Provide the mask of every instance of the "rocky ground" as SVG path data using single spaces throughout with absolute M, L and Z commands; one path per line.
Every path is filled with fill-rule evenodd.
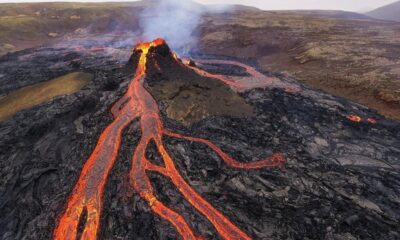
M 190 37 L 198 40 L 186 48 L 201 53 L 237 58 L 256 63 L 264 71 L 288 72 L 307 85 L 351 100 L 369 106 L 389 118 L 400 120 L 400 102 L 399 23 L 378 20 L 356 13 L 336 11 L 262 11 L 254 8 L 238 6 L 228 8 L 224 11 L 216 11 L 197 4 L 196 10 L 202 11 L 201 21 Z M 97 39 L 108 33 L 122 40 L 127 33 L 140 35 L 143 31 L 140 17 L 144 9 L 156 8 L 158 0 L 148 0 L 129 3 L 46 3 L 0 4 L 0 54 L 35 46 L 61 42 L 71 38 L 82 37 Z
M 393 119 L 400 119 L 400 90 L 399 39 L 399 23 L 378 21 L 359 15 L 344 14 L 342 16 L 327 12 L 288 11 L 269 12 L 253 10 L 247 10 L 229 14 L 210 14 L 205 16 L 200 31 L 201 40 L 200 53 L 214 54 L 242 58 L 257 62 L 261 69 L 268 71 L 288 72 L 309 86 L 323 90 L 329 93 L 347 98 L 375 109 L 384 115 Z
M 256 63 L 264 71 L 288 72 L 307 85 L 368 106 L 389 118 L 400 120 L 400 102 L 399 23 L 378 20 L 356 13 L 336 11 L 263 11 L 253 8 L 238 6 L 228 8 L 223 12 L 197 5 L 196 10 L 202 11 L 201 21 L 190 37 L 198 40 L 186 48 L 201 53 L 237 58 Z M 84 37 L 94 40 L 110 34 L 119 39 L 132 40 L 131 36 L 124 39 L 124 35 L 133 33 L 139 35 L 143 32 L 140 16 L 144 9 L 151 9 L 158 5 L 157 0 L 148 0 L 129 3 L 46 3 L 0 4 L 0 54 L 51 43 L 59 43 L 71 38 Z
M 166 127 L 174 131 L 211 140 L 240 161 L 254 161 L 275 152 L 281 152 L 287 160 L 286 171 L 266 169 L 258 170 L 234 170 L 226 166 L 213 151 L 203 145 L 167 137 L 164 140 L 182 175 L 201 195 L 254 239 L 327 239 L 331 240 L 376 239 L 400 239 L 400 174 L 400 123 L 384 118 L 375 111 L 343 99 L 303 87 L 303 92 L 292 94 L 276 89 L 255 89 L 232 95 L 251 107 L 254 114 L 247 116 L 233 116 L 228 114 L 198 119 L 188 126 L 177 119 L 168 118 L 165 104 L 159 101 Z M 100 133 L 111 120 L 110 107 L 123 93 L 133 74 L 132 66 L 124 66 L 129 57 L 117 59 L 103 51 L 95 52 L 65 48 L 37 48 L 6 55 L 0 58 L 1 92 L 6 93 L 27 85 L 44 81 L 71 72 L 85 72 L 94 74 L 94 80 L 82 90 L 72 95 L 60 97 L 36 107 L 20 112 L 11 119 L 0 124 L 0 239 L 50 239 L 57 218 L 65 207 L 66 200 L 78 177 L 83 164 L 93 149 Z M 133 149 L 140 137 L 140 125 L 136 121 L 124 131 L 121 150 L 106 187 L 101 225 L 100 239 L 179 239 L 175 230 L 166 222 L 155 216 L 129 185 L 128 176 Z M 209 239 L 220 239 L 212 225 L 189 205 L 168 180 L 157 174 L 150 174 L 159 199 L 184 216 L 194 230 Z M 244 74 L 235 68 L 204 65 L 210 71 L 239 76 Z M 155 162 L 160 161 L 155 147 L 150 147 L 147 152 L 148 158 Z M 297 82 L 295 78 L 282 74 L 273 74 L 284 81 Z M 364 121 L 354 122 L 347 118 L 351 114 L 359 115 Z M 174 80 L 162 74 L 158 78 L 168 82 Z M 152 76 L 150 89 L 159 85 Z M 367 122 L 367 118 L 376 118 L 377 124 Z

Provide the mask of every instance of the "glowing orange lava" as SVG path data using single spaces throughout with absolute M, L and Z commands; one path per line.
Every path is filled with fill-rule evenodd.
M 356 115 L 350 115 L 347 117 L 350 121 L 357 122 L 358 123 L 362 121 L 362 118 L 360 116 Z
M 259 72 L 254 68 L 245 64 L 236 61 L 228 60 L 217 60 L 213 59 L 211 60 L 195 60 L 196 63 L 204 64 L 227 65 L 231 65 L 238 66 L 244 69 L 254 80 L 249 82 L 248 79 L 243 78 L 245 82 L 238 80 L 235 81 L 227 78 L 226 76 L 217 74 L 212 74 L 193 66 L 190 66 L 190 61 L 185 61 L 187 66 L 195 71 L 201 75 L 211 78 L 217 79 L 223 82 L 240 91 L 249 90 L 249 89 L 266 87 L 273 88 L 279 88 L 283 89 L 287 92 L 292 93 L 298 93 L 302 89 L 297 85 L 284 82 L 277 78 L 273 77 L 268 77 Z
M 347 118 L 348 119 L 353 122 L 358 123 L 368 123 L 372 125 L 379 123 L 377 122 L 379 121 L 374 118 L 363 118 L 357 115 L 351 115 L 347 116 Z
M 148 176 L 147 171 L 154 171 L 168 178 L 176 187 L 187 201 L 210 221 L 223 239 L 252 239 L 242 231 L 196 192 L 185 180 L 180 174 L 164 145 L 162 138 L 165 135 L 190 141 L 205 144 L 217 153 L 225 163 L 234 168 L 243 169 L 257 169 L 267 167 L 274 167 L 283 168 L 285 161 L 281 154 L 276 154 L 263 160 L 249 163 L 241 163 L 222 151 L 219 147 L 208 140 L 186 136 L 164 129 L 157 103 L 143 85 L 146 70 L 147 56 L 150 50 L 154 47 L 165 44 L 164 39 L 158 39 L 152 42 L 138 44 L 135 49 L 136 53 L 141 53 L 135 76 L 130 83 L 126 92 L 113 106 L 111 111 L 115 119 L 101 134 L 96 146 L 92 153 L 84 165 L 79 178 L 68 200 L 66 208 L 61 216 L 54 233 L 54 239 L 76 239 L 79 225 L 82 214 L 86 212 L 86 220 L 84 224 L 81 240 L 96 239 L 98 233 L 102 208 L 102 201 L 104 189 L 109 173 L 117 158 L 123 130 L 135 119 L 139 118 L 142 133 L 141 138 L 132 156 L 132 167 L 130 173 L 130 181 L 133 188 L 148 204 L 155 213 L 172 224 L 183 239 L 203 239 L 196 235 L 186 221 L 180 214 L 169 208 L 157 199 Z M 166 167 L 153 164 L 144 156 L 150 141 L 154 141 Z M 247 66 L 250 74 L 259 74 Z M 226 81 L 230 85 L 235 85 L 231 82 Z

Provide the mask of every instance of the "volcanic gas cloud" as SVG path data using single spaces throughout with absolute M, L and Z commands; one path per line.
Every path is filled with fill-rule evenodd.
M 251 239 L 251 237 L 240 229 L 195 191 L 183 178 L 176 167 L 163 142 L 163 136 L 168 136 L 205 144 L 218 154 L 221 159 L 232 168 L 243 169 L 257 169 L 271 167 L 283 168 L 285 161 L 280 153 L 276 153 L 271 156 L 259 161 L 247 163 L 239 162 L 227 154 L 215 144 L 207 140 L 183 135 L 172 132 L 164 127 L 157 102 L 142 84 L 146 79 L 146 74 L 148 59 L 154 56 L 156 48 L 167 45 L 163 39 L 158 39 L 151 42 L 141 43 L 135 47 L 134 52 L 139 58 L 135 76 L 131 81 L 125 93 L 111 108 L 111 112 L 114 117 L 113 122 L 107 126 L 101 134 L 93 151 L 84 165 L 79 178 L 69 198 L 64 211 L 60 217 L 54 233 L 54 239 L 76 239 L 82 215 L 85 211 L 87 217 L 82 230 L 81 239 L 96 239 L 99 231 L 100 216 L 102 211 L 102 199 L 105 185 L 109 174 L 116 160 L 121 143 L 122 131 L 137 118 L 141 125 L 141 138 L 137 146 L 133 147 L 132 166 L 130 173 L 130 183 L 133 188 L 148 204 L 153 212 L 170 223 L 183 239 L 201 239 L 203 238 L 193 231 L 187 222 L 179 213 L 168 207 L 156 197 L 147 173 L 152 171 L 160 174 L 169 179 L 187 201 L 198 211 L 209 220 L 223 239 Z M 256 86 L 272 87 L 281 87 L 288 91 L 298 91 L 297 87 L 289 86 L 276 79 L 266 77 L 251 67 L 240 63 L 231 61 L 203 60 L 201 63 L 238 65 L 246 69 L 248 73 L 258 80 Z M 179 64 L 217 81 L 222 81 L 234 88 L 241 88 L 245 89 L 253 86 L 246 86 L 246 83 L 229 80 L 225 76 L 211 74 L 192 66 L 185 65 L 177 59 L 175 54 L 169 52 L 170 56 Z M 152 140 L 155 144 L 164 162 L 164 166 L 159 166 L 147 160 L 144 153 Z

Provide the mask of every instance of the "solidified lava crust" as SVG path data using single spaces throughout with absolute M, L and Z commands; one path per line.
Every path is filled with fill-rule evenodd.
M 1 59 L 0 71 L 6 75 L 0 78 L 2 93 L 74 71 L 92 72 L 95 77 L 89 86 L 76 94 L 60 97 L 34 108 L 19 113 L 9 120 L 0 124 L 0 239 L 50 239 L 67 227 L 76 232 L 71 237 L 106 239 L 179 239 L 183 237 L 213 239 L 233 238 L 276 239 L 399 239 L 400 214 L 397 200 L 400 196 L 399 158 L 400 134 L 399 123 L 384 118 L 371 110 L 343 99 L 293 85 L 294 80 L 284 75 L 268 74 L 271 78 L 262 77 L 253 67 L 245 74 L 237 74 L 239 66 L 242 72 L 246 65 L 228 60 L 198 61 L 190 66 L 175 59 L 165 43 L 152 48 L 142 45 L 137 47 L 129 64 L 125 67 L 98 52 L 88 55 L 84 52 L 68 49 L 33 49 L 8 55 Z M 223 114 L 211 111 L 207 117 L 185 124 L 185 120 L 168 118 L 168 101 L 155 93 L 157 86 L 179 77 L 190 82 L 193 75 L 204 85 L 206 81 L 218 82 L 229 87 L 232 92 L 224 89 L 227 97 L 242 98 L 252 109 L 252 115 L 239 116 L 227 111 Z M 277 152 L 285 156 L 285 172 L 262 168 L 268 162 L 256 161 L 267 156 L 281 157 Z M 189 90 L 180 91 L 191 97 L 198 96 Z M 208 220 L 214 214 L 224 223 Z M 21 76 L 24 80 L 17 83 L 13 76 Z M 139 64 L 146 55 L 148 64 Z M 57 68 L 47 68 L 56 62 Z M 245 86 L 247 79 L 252 85 Z
M 157 103 L 143 85 L 146 76 L 148 59 L 157 54 L 165 55 L 172 55 L 163 39 L 157 39 L 152 42 L 138 44 L 134 51 L 140 55 L 135 75 L 128 87 L 126 93 L 112 106 L 111 111 L 114 117 L 114 121 L 108 125 L 102 133 L 92 153 L 84 165 L 83 169 L 68 201 L 66 209 L 61 217 L 54 233 L 54 239 L 76 239 L 83 213 L 86 215 L 80 239 L 97 239 L 102 211 L 104 188 L 111 170 L 116 161 L 121 144 L 122 132 L 134 119 L 139 118 L 141 130 L 141 138 L 138 144 L 134 149 L 130 174 L 130 182 L 133 188 L 157 215 L 171 223 L 183 239 L 203 239 L 194 232 L 182 215 L 167 206 L 156 197 L 152 185 L 148 176 L 148 172 L 157 172 L 170 180 L 188 202 L 211 222 L 223 239 L 252 239 L 241 230 L 193 189 L 180 174 L 166 148 L 163 142 L 163 135 L 204 144 L 210 148 L 230 167 L 240 169 L 259 169 L 269 167 L 283 168 L 285 161 L 282 155 L 278 153 L 259 161 L 245 163 L 236 160 L 227 154 L 216 145 L 208 140 L 184 135 L 165 129 L 160 114 Z M 145 152 L 151 142 L 154 142 L 163 160 L 164 166 L 154 164 L 146 158 Z M 235 87 L 239 86 L 221 77 L 207 75 Z M 259 73 L 249 67 L 248 70 L 250 74 L 260 77 Z M 272 80 L 265 78 L 266 86 L 274 84 Z M 232 62 L 222 62 L 222 64 L 235 64 Z

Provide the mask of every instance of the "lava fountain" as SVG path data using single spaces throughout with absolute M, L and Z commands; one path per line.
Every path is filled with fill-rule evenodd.
M 239 162 L 227 154 L 215 144 L 207 140 L 178 134 L 164 128 L 157 102 L 143 85 L 145 79 L 148 59 L 157 47 L 167 44 L 163 39 L 157 39 L 151 42 L 141 43 L 135 47 L 134 52 L 140 56 L 134 77 L 131 81 L 126 92 L 110 109 L 115 119 L 102 132 L 93 151 L 85 163 L 78 180 L 74 187 L 54 232 L 54 239 L 65 239 L 72 240 L 77 238 L 78 230 L 82 216 L 86 214 L 86 220 L 83 225 L 81 240 L 96 240 L 100 224 L 100 217 L 102 210 L 102 201 L 105 185 L 109 174 L 117 158 L 121 143 L 122 131 L 137 118 L 141 126 L 141 138 L 133 153 L 132 160 L 132 167 L 130 173 L 130 184 L 142 199 L 146 201 L 153 212 L 171 224 L 183 239 L 202 239 L 202 237 L 195 233 L 181 215 L 165 205 L 156 196 L 147 173 L 156 172 L 168 178 L 187 201 L 198 211 L 211 222 L 220 236 L 224 239 L 252 239 L 246 233 L 241 230 L 193 189 L 180 174 L 166 148 L 163 142 L 163 136 L 167 136 L 205 144 L 218 154 L 221 159 L 230 167 L 240 169 L 258 169 L 270 167 L 283 168 L 285 160 L 279 152 L 259 161 L 247 163 Z M 276 79 L 269 79 L 251 67 L 237 62 L 215 61 L 209 64 L 231 64 L 243 66 L 249 73 L 264 82 L 264 86 L 281 87 L 293 93 L 293 89 Z M 151 141 L 154 142 L 164 162 L 164 166 L 159 166 L 146 159 L 145 152 Z M 209 74 L 191 65 L 192 69 L 213 79 L 220 80 L 233 87 L 244 87 L 219 75 Z M 179 61 L 175 60 L 183 66 L 189 68 Z M 173 57 L 173 53 L 169 53 Z

